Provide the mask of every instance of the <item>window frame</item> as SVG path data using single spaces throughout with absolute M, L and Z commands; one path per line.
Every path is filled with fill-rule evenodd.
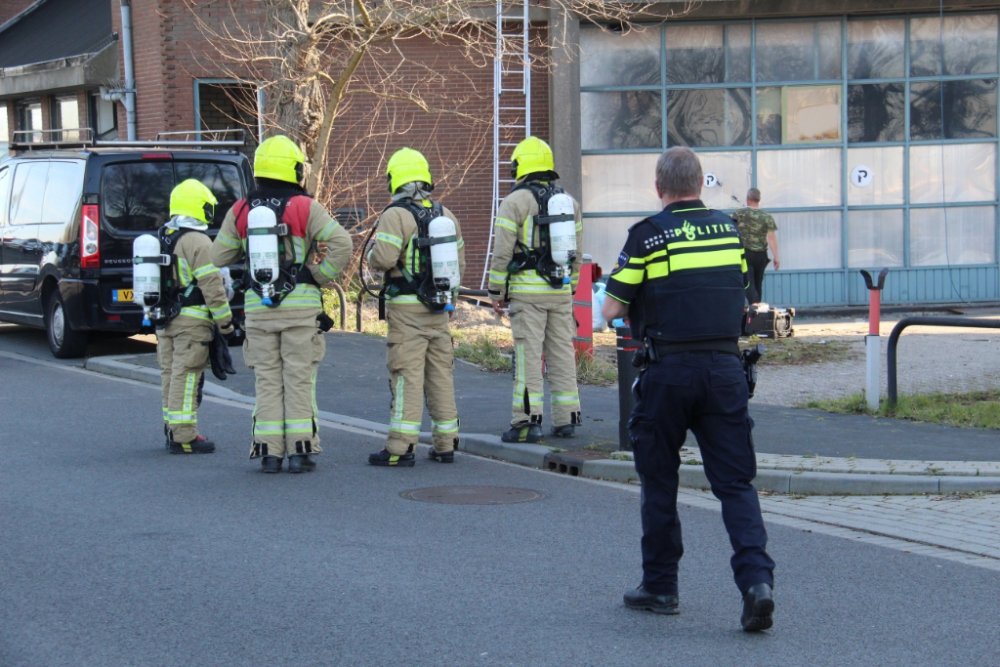
M 662 139 L 660 147 L 644 149 L 583 149 L 582 155 L 613 155 L 663 152 L 669 145 L 667 92 L 674 90 L 721 89 L 747 87 L 751 93 L 751 142 L 749 146 L 691 147 L 698 153 L 746 151 L 750 153 L 751 187 L 758 187 L 758 154 L 770 150 L 806 150 L 823 147 L 842 150 L 841 171 L 841 206 L 783 207 L 767 208 L 777 213 L 840 210 L 841 214 L 841 269 L 846 277 L 858 267 L 849 267 L 849 211 L 903 209 L 904 259 L 903 268 L 949 268 L 979 266 L 997 267 L 1000 262 L 1000 109 L 992 137 L 949 139 L 936 139 L 914 140 L 911 136 L 911 83 L 974 80 L 993 80 L 1000 92 L 1000 10 L 948 11 L 944 18 L 967 15 L 998 15 L 997 55 L 998 65 L 993 74 L 913 76 L 911 72 L 911 25 L 913 20 L 938 17 L 936 12 L 900 12 L 874 16 L 853 16 L 841 15 L 771 19 L 685 21 L 671 26 L 722 25 L 750 25 L 750 48 L 751 70 L 749 82 L 722 82 L 699 84 L 670 84 L 667 80 L 667 29 L 660 25 L 660 86 L 583 86 L 580 93 L 640 90 L 661 92 L 661 109 Z M 917 209 L 965 206 L 992 206 L 994 210 L 995 262 L 987 265 L 947 265 L 943 267 L 915 267 L 911 262 L 910 212 Z M 996 145 L 996 176 L 994 198 L 990 200 L 925 204 L 911 202 L 910 183 L 910 147 L 987 143 Z M 841 27 L 840 78 L 805 81 L 757 81 L 757 33 L 759 25 L 800 21 L 815 23 L 832 20 L 839 21 Z M 835 141 L 765 145 L 758 141 L 758 90 L 765 87 L 814 86 L 840 86 L 840 139 Z M 864 84 L 903 84 L 903 139 L 899 141 L 875 142 L 850 142 L 849 137 L 848 95 L 850 86 Z M 860 21 L 883 21 L 902 20 L 904 25 L 902 77 L 848 78 L 848 25 Z M 849 178 L 852 167 L 848 154 L 848 149 L 903 147 L 902 185 L 903 202 L 890 204 L 849 205 Z M 584 211 L 586 218 L 616 218 L 632 216 L 636 219 L 659 212 L 651 210 L 627 214 L 615 211 Z M 728 31 L 724 30 L 723 50 L 728 60 Z M 802 269 L 801 272 L 818 271 L 829 272 L 829 269 Z M 647 29 L 657 29 L 652 23 Z

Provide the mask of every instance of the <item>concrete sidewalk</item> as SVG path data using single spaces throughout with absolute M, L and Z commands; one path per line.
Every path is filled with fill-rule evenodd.
M 760 490 L 804 494 L 888 494 L 972 492 L 1000 492 L 1000 438 L 990 432 L 779 408 L 758 405 L 751 410 L 757 422 L 755 438 L 759 452 L 756 485 Z M 503 443 L 496 434 L 470 432 L 496 418 L 508 401 L 496 399 L 499 392 L 505 397 L 509 387 L 507 374 L 489 374 L 463 363 L 455 367 L 460 413 L 477 415 L 473 428 L 468 418 L 462 422 L 462 449 L 470 453 L 572 475 L 627 482 L 639 481 L 630 454 L 611 450 L 617 446 L 617 390 L 582 386 L 585 411 L 607 416 L 592 418 L 581 438 L 535 445 Z M 320 417 L 328 426 L 360 429 L 379 434 L 387 433 L 388 392 L 384 365 L 376 363 L 375 352 L 384 350 L 383 340 L 355 335 L 335 334 L 328 337 L 328 351 L 317 393 L 320 407 L 333 407 L 333 411 L 321 410 Z M 90 358 L 86 367 L 91 370 L 159 385 L 154 354 Z M 234 349 L 234 362 L 240 373 L 223 384 L 210 381 L 205 384 L 207 394 L 244 403 L 252 403 L 253 377 L 242 365 L 241 350 Z M 681 484 L 690 488 L 709 488 L 696 446 L 682 449 Z M 944 453 L 945 456 L 867 457 L 849 453 L 868 449 Z M 611 424 L 615 436 L 602 441 L 592 435 L 608 432 Z M 429 425 L 425 423 L 421 441 L 430 442 Z M 776 431 L 781 437 L 770 440 L 760 434 Z M 983 457 L 961 457 L 964 452 L 985 453 Z

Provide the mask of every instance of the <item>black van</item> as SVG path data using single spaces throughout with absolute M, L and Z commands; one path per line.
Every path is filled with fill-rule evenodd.
M 200 150 L 196 142 L 165 141 L 148 148 L 121 142 L 37 151 L 36 145 L 0 162 L 0 320 L 47 329 L 50 350 L 57 358 L 83 357 L 92 335 L 127 336 L 142 332 L 142 309 L 132 303 L 132 242 L 138 235 L 153 232 L 168 219 L 169 195 L 175 184 L 192 177 L 205 183 L 219 199 L 209 233 L 215 236 L 229 208 L 249 191 L 253 172 L 247 156 L 235 150 Z M 235 317 L 242 318 L 242 295 L 237 294 L 232 305 Z

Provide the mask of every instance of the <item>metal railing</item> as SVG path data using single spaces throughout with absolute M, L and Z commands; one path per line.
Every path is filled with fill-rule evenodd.
M 932 326 L 943 327 L 1000 329 L 1000 320 L 987 320 L 964 317 L 940 317 L 916 316 L 901 319 L 894 327 L 889 337 L 887 360 L 888 390 L 888 403 L 890 407 L 896 405 L 898 397 L 897 380 L 897 348 L 900 335 L 909 326 Z
M 342 287 L 336 282 L 329 286 L 337 292 L 339 299 L 340 321 L 340 329 L 346 331 L 346 296 Z

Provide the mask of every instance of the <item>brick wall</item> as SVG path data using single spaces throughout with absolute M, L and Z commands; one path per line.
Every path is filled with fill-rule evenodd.
M 442 75 L 419 91 L 432 110 L 430 114 L 403 100 L 379 101 L 367 94 L 350 94 L 339 112 L 331 142 L 321 199 L 330 208 L 363 208 L 372 219 L 388 202 L 383 169 L 389 154 L 406 145 L 422 151 L 428 157 L 437 182 L 435 193 L 456 215 L 462 224 L 469 267 L 465 283 L 478 289 L 489 234 L 492 193 L 492 62 L 471 63 L 455 43 L 435 44 L 421 37 L 399 43 L 407 61 L 400 64 L 398 54 L 386 47 L 373 56 L 383 69 L 401 65 L 401 88 L 426 77 L 427 67 Z M 193 91 L 195 79 L 229 79 L 230 73 L 182 0 L 161 0 L 157 3 L 133 3 L 133 21 L 139 139 L 152 138 L 160 131 L 194 129 L 196 122 Z M 219 28 L 236 13 L 241 25 L 251 25 L 261 3 L 250 0 L 209 3 L 198 10 L 202 19 Z M 548 139 L 548 80 L 543 71 L 533 77 L 532 133 Z M 359 82 L 376 76 L 378 70 L 369 59 L 358 71 Z M 120 110 L 120 126 L 124 135 L 124 109 Z M 120 17 L 115 10 L 115 30 L 119 29 Z M 540 39 L 544 26 L 534 29 Z
M 0 3 L 0 27 L 36 1 L 34 0 L 2 0 Z

